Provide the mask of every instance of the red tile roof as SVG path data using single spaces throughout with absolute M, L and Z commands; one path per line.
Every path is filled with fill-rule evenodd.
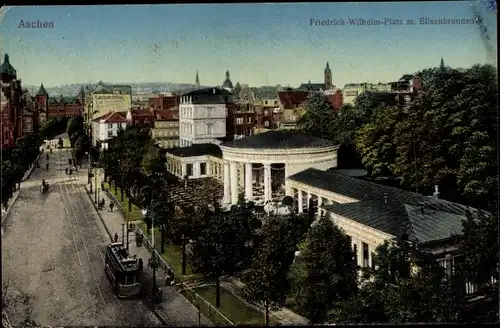
M 125 115 L 121 114 L 127 112 L 108 112 L 108 113 L 97 118 L 92 121 L 98 122 L 105 121 L 102 123 L 108 123 L 106 124 L 113 123 L 127 123 L 128 121 L 126 118 L 126 113 Z
M 173 119 L 178 119 L 178 111 L 172 110 L 157 110 L 156 112 L 155 110 L 156 115 L 156 119 L 160 120 Z
M 278 98 L 280 102 L 283 107 L 283 109 L 294 109 L 305 101 L 309 95 L 309 91 L 302 91 L 295 90 L 291 91 L 286 91 L 278 92 Z
M 154 118 L 154 114 L 151 110 L 147 109 L 134 109 L 136 110 L 131 110 L 132 117 L 135 118 L 141 117 L 142 118 Z

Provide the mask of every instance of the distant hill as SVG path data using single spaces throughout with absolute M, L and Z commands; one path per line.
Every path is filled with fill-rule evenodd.
M 193 89 L 197 87 L 192 84 L 182 84 L 166 82 L 152 82 L 150 83 L 119 83 L 120 85 L 130 85 L 132 88 L 132 94 L 139 94 L 174 92 L 184 91 Z M 82 86 L 85 88 L 90 85 L 87 83 L 77 83 L 75 84 L 68 84 L 51 87 L 44 87 L 49 95 L 50 96 L 57 96 L 61 95 L 66 96 L 76 96 L 79 92 Z M 33 96 L 37 93 L 40 86 L 25 85 L 23 88 L 27 89 Z M 117 83 L 109 83 L 111 85 Z M 93 86 L 96 84 L 92 84 L 89 86 Z
M 103 82 L 106 84 L 111 84 L 130 85 L 132 88 L 132 94 L 137 95 L 143 94 L 172 92 L 181 93 L 187 92 L 198 88 L 192 84 L 184 84 L 165 82 L 126 83 L 111 83 Z M 45 87 L 46 91 L 48 92 L 49 96 L 54 97 L 62 95 L 65 96 L 76 96 L 79 92 L 82 86 L 85 88 L 88 86 L 94 87 L 97 83 L 92 84 L 84 83 L 76 83 L 74 84 L 67 84 L 51 87 Z M 276 94 L 276 86 L 262 86 L 260 87 L 251 87 L 251 89 L 255 91 L 260 95 L 269 95 L 271 96 Z M 26 89 L 34 96 L 38 91 L 40 86 L 26 85 L 22 87 Z M 207 88 L 213 86 L 201 86 L 201 88 Z

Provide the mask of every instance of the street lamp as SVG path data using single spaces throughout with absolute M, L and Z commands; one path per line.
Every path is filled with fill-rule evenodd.
M 152 256 L 148 261 L 148 266 L 152 268 L 153 272 L 153 281 L 151 301 L 153 307 L 155 305 L 158 292 L 157 290 L 156 271 L 159 265 L 159 261 L 156 257 L 156 253 L 154 245 L 155 245 L 154 230 L 154 214 L 152 210 L 153 209 L 152 204 L 153 200 L 151 198 L 151 206 L 150 204 L 151 212 L 151 233 L 152 239 L 151 243 L 152 247 Z M 142 213 L 145 218 L 148 213 L 148 210 L 143 208 Z

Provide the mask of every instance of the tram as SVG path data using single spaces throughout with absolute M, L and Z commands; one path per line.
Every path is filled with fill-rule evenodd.
M 115 294 L 120 298 L 130 298 L 138 296 L 141 291 L 141 271 L 139 267 L 137 258 L 130 258 L 127 249 L 121 242 L 111 244 L 106 247 L 105 264 L 105 271 L 113 286 Z

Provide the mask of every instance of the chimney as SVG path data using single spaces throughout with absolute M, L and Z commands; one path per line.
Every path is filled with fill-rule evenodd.
M 387 204 L 388 202 L 388 196 L 386 192 L 384 192 L 384 203 Z
M 439 191 L 439 187 L 440 186 L 436 185 L 434 186 L 435 190 L 433 194 L 434 197 L 439 198 L 440 193 Z

